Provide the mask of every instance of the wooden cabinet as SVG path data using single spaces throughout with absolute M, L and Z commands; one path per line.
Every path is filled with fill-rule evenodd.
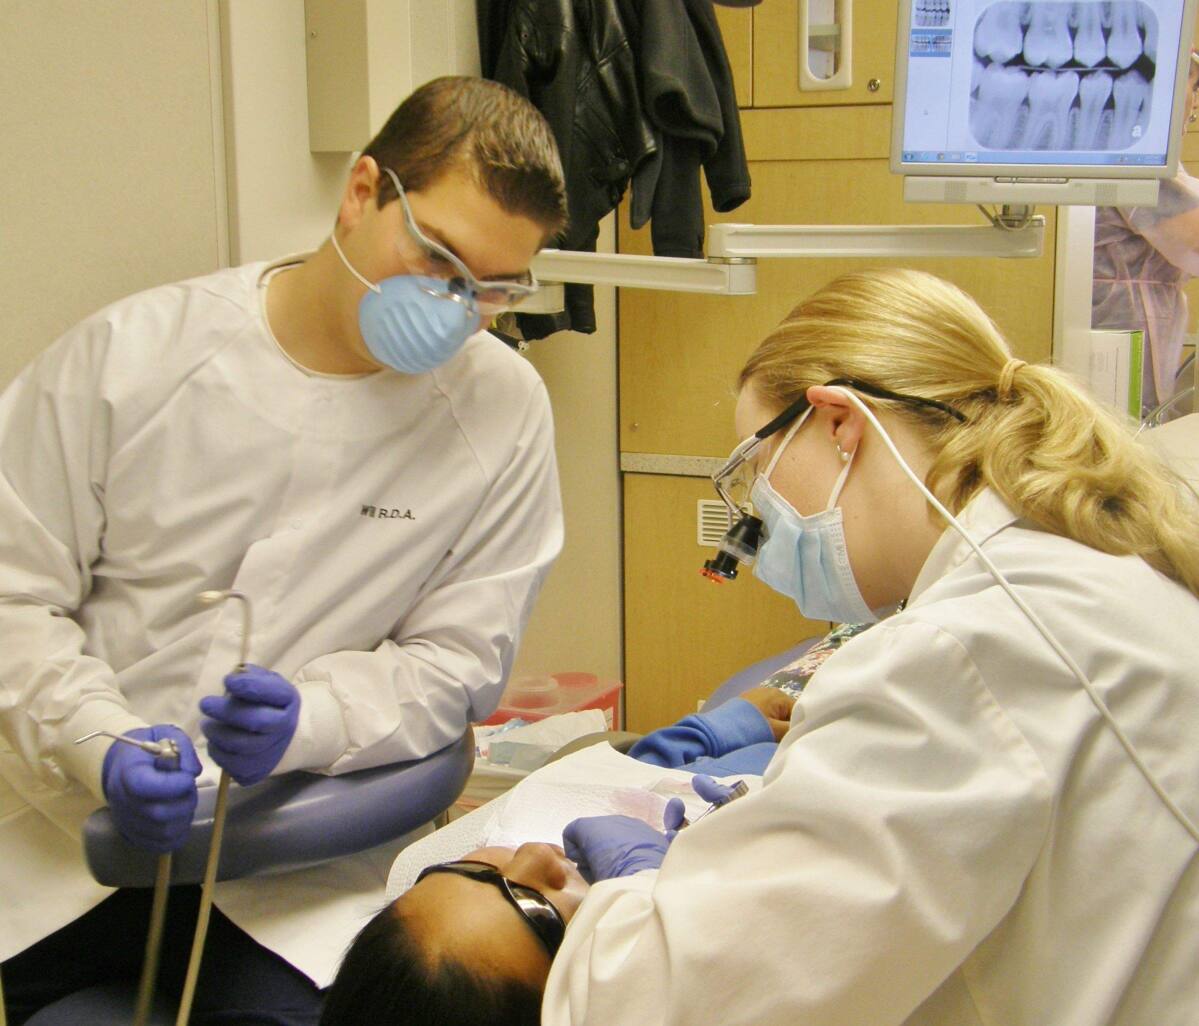
M 696 543 L 696 501 L 715 497 L 707 478 L 628 474 L 624 475 L 625 577 L 625 710 L 628 729 L 645 733 L 691 712 L 728 677 L 757 660 L 792 647 L 802 639 L 827 632 L 828 623 L 803 620 L 792 601 L 779 595 L 744 570 L 736 581 L 716 584 L 703 578 L 698 570 L 713 551 Z
M 829 106 L 871 104 L 891 103 L 895 40 L 898 10 L 895 0 L 838 0 L 837 8 L 852 8 L 852 26 L 850 52 L 851 83 L 847 89 L 801 90 L 799 73 L 801 22 L 806 0 L 771 0 L 753 8 L 753 106 L 760 107 Z
M 841 273 L 868 266 L 912 266 L 938 274 L 964 287 L 989 311 L 1023 359 L 1048 359 L 1052 333 L 1052 210 L 1045 209 L 1050 222 L 1045 253 L 1036 260 L 962 259 L 775 259 L 758 263 L 758 294 L 748 297 L 710 297 L 626 289 L 620 294 L 621 451 L 724 456 L 734 443 L 731 423 L 736 375 L 748 354 L 796 302 Z M 709 219 L 763 223 L 837 223 L 860 224 L 979 223 L 980 215 L 973 207 L 903 203 L 901 180 L 888 171 L 889 107 L 748 110 L 742 113 L 753 181 L 753 198 L 730 215 L 708 214 Z M 624 252 L 649 253 L 648 230 L 630 232 L 623 217 L 619 247 Z
M 753 26 L 754 10 L 747 8 L 733 8 L 716 6 L 715 11 L 733 76 L 735 93 L 738 105 L 742 108 L 752 106 L 753 68 Z

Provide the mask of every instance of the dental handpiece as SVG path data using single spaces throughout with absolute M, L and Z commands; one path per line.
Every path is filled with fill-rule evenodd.
M 169 738 L 158 741 L 144 740 L 116 734 L 103 730 L 98 730 L 74 740 L 74 744 L 81 744 L 97 737 L 105 737 L 137 747 L 157 757 L 164 757 L 178 761 L 180 753 L 178 745 L 174 740 Z

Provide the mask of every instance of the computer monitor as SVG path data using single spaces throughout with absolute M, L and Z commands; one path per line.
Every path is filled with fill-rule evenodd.
M 916 201 L 1120 205 L 1156 202 L 1158 180 L 1174 175 L 1177 166 L 1196 0 L 899 0 L 891 170 L 905 177 L 905 199 Z

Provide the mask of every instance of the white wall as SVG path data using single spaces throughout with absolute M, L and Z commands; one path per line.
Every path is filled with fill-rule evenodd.
M 0 5 L 0 97 L 0 306 L 0 388 L 66 328 L 109 301 L 152 285 L 205 273 L 219 267 L 225 256 L 219 121 L 219 86 L 216 0 L 129 0 L 103 4 L 90 0 L 5 0 Z
M 532 344 L 528 355 L 546 381 L 553 404 L 566 525 L 564 552 L 546 584 L 518 662 L 518 671 L 540 673 L 574 669 L 591 671 L 607 678 L 620 678 L 623 667 L 621 501 L 616 393 L 618 381 L 615 288 L 596 287 L 597 332 L 592 336 L 564 333 Z M 599 249 L 611 251 L 615 244 L 614 214 L 602 224 Z
M 330 231 L 349 162 L 349 154 L 311 154 L 308 148 L 304 11 L 303 0 L 221 0 L 224 111 L 228 183 L 231 262 L 237 264 L 313 250 Z
M 152 285 L 206 273 L 220 266 L 312 249 L 328 234 L 350 156 L 308 152 L 304 0 L 121 0 L 1 0 L 0 5 L 0 94 L 7 98 L 0 112 L 0 312 L 0 387 L 67 327 L 110 301 Z M 518 664 L 523 673 L 581 669 L 616 678 L 621 672 L 619 479 L 617 446 L 614 298 L 610 289 L 598 290 L 600 331 L 594 336 L 561 336 L 535 344 L 530 356 L 547 382 L 555 413 L 568 542 L 534 614 Z M 478 71 L 472 0 L 368 0 L 387 14 L 371 37 L 371 51 L 395 54 L 402 72 L 389 72 L 407 89 L 439 74 Z

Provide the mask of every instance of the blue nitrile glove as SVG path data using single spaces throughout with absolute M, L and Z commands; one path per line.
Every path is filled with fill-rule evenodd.
M 610 815 L 576 819 L 566 826 L 563 835 L 563 847 L 568 858 L 575 862 L 584 878 L 591 883 L 633 874 L 641 870 L 658 868 L 662 862 L 670 842 L 666 836 L 639 819 L 620 815 Z
M 182 730 L 169 724 L 129 730 L 127 736 L 141 740 L 160 741 L 171 738 L 179 748 L 178 764 L 173 758 L 157 756 L 123 742 L 113 741 L 106 754 L 102 768 L 102 788 L 118 831 L 128 842 L 136 847 L 159 853 L 169 852 L 181 846 L 188 834 L 198 799 L 195 779 L 202 770 L 192 742 Z
M 297 728 L 301 698 L 295 686 L 278 674 L 255 665 L 247 665 L 244 669 L 234 671 L 225 677 L 226 695 L 206 696 L 199 701 L 200 709 L 205 714 L 200 728 L 209 741 L 209 750 L 215 762 L 243 786 L 255 783 L 265 778 L 281 759 Z

